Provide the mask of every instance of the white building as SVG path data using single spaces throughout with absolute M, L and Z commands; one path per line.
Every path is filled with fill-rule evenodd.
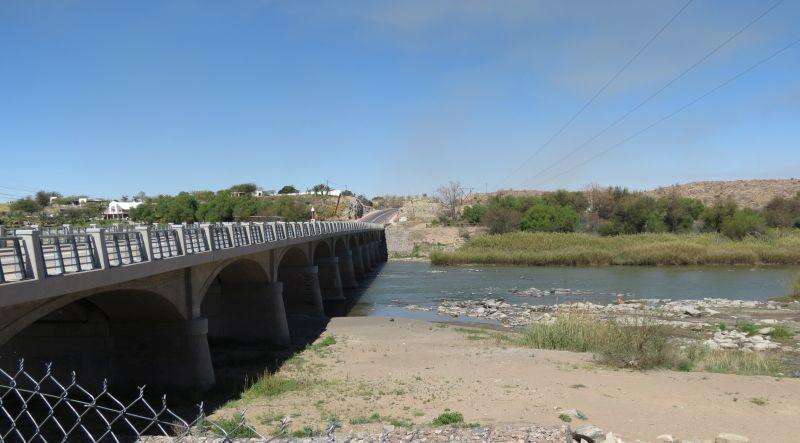
M 113 200 L 109 202 L 107 209 L 104 212 L 104 218 L 109 219 L 127 219 L 129 216 L 129 211 L 134 208 L 144 203 L 139 201 L 128 202 L 118 201 Z

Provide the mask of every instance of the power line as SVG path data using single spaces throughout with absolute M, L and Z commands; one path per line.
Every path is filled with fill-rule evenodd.
M 646 127 L 641 129 L 623 140 L 612 145 L 595 155 L 560 173 L 551 176 L 546 179 L 538 183 L 543 183 L 571 172 L 576 169 L 589 163 L 602 156 L 664 122 L 728 85 L 743 76 L 800 43 L 800 39 L 797 39 L 768 56 L 762 59 L 750 66 L 746 69 L 731 77 L 707 92 L 654 122 Z
M 706 54 L 693 64 L 676 76 L 671 79 L 659 89 L 645 98 L 645 99 L 619 117 L 610 124 L 578 146 L 548 166 L 538 172 L 530 178 L 523 181 L 525 183 L 540 177 L 580 151 L 611 129 L 626 119 L 635 112 L 654 98 L 659 95 L 673 84 L 684 77 L 711 57 L 781 4 L 785 0 L 779 0 L 764 11 Z
M 505 183 L 512 177 L 518 173 L 525 165 L 539 154 L 569 127 L 618 77 L 661 35 L 683 12 L 694 0 L 689 0 L 643 45 L 608 81 L 574 114 L 543 144 L 531 155 L 525 160 L 511 173 L 500 183 Z

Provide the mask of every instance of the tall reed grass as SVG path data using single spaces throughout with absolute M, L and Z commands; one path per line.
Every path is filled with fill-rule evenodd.
M 737 350 L 713 350 L 701 344 L 678 346 L 670 338 L 673 332 L 670 327 L 658 324 L 649 319 L 641 319 L 632 323 L 600 320 L 585 316 L 566 315 L 558 317 L 553 323 L 539 323 L 531 325 L 511 341 L 518 346 L 592 353 L 599 362 L 618 368 L 648 369 L 661 368 L 688 371 L 701 371 L 753 375 L 776 375 L 783 371 L 785 365 L 773 355 Z
M 473 264 L 493 264 L 539 266 L 554 265 L 577 266 L 621 265 L 789 265 L 800 264 L 800 229 L 774 230 L 759 238 L 748 238 L 736 241 L 715 233 L 691 234 L 641 234 L 604 237 L 583 233 L 516 232 L 498 235 L 486 235 L 473 238 L 455 252 L 435 252 L 431 254 L 431 262 L 436 265 Z

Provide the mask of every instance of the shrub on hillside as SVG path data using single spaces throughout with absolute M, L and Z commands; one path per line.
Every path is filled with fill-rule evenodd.
M 580 218 L 578 214 L 575 210 L 568 206 L 552 205 L 541 201 L 527 209 L 521 221 L 521 228 L 526 231 L 561 232 L 574 232 L 580 222 Z
M 9 205 L 10 210 L 14 211 L 18 211 L 26 213 L 33 213 L 39 211 L 41 207 L 37 201 L 29 197 L 25 197 L 27 198 L 20 199 L 13 202 Z
M 500 234 L 519 230 L 521 221 L 521 216 L 517 211 L 499 206 L 493 206 L 488 208 L 483 218 L 484 225 L 488 227 L 490 233 L 495 234 Z

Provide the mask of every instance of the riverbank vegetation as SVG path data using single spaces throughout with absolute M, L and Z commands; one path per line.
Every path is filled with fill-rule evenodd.
M 784 365 L 776 355 L 738 350 L 713 350 L 701 344 L 678 345 L 671 339 L 674 335 L 672 328 L 643 319 L 634 324 L 622 324 L 615 321 L 601 321 L 587 317 L 565 315 L 559 317 L 552 323 L 537 323 L 530 326 L 510 341 L 516 345 L 535 348 L 589 352 L 602 364 L 618 368 L 647 369 L 661 368 L 684 371 L 700 371 L 749 375 L 779 375 L 785 370 Z
M 558 191 L 537 196 L 494 196 L 486 202 L 464 207 L 461 214 L 462 222 L 485 226 L 491 235 L 472 238 L 455 252 L 436 252 L 431 255 L 431 262 L 438 265 L 469 264 L 542 265 L 721 265 L 800 264 L 800 194 L 792 198 L 776 197 L 760 211 L 740 207 L 731 200 L 722 200 L 708 206 L 697 200 L 673 194 L 657 198 L 619 188 L 608 188 L 579 192 Z
M 490 233 L 497 234 L 517 231 L 536 232 L 584 232 L 607 236 L 647 233 L 683 233 L 716 232 L 732 239 L 763 235 L 769 228 L 800 228 L 800 193 L 792 198 L 775 197 L 760 211 L 739 206 L 732 200 L 721 200 L 707 206 L 699 200 L 679 196 L 675 193 L 659 198 L 617 187 L 592 189 L 584 192 L 572 192 L 561 190 L 537 196 L 494 196 L 487 201 L 464 207 L 460 216 L 462 221 L 469 224 L 486 226 Z
M 431 256 L 431 262 L 436 265 L 475 264 L 494 264 L 540 266 L 552 265 L 579 266 L 622 265 L 785 265 L 800 264 L 800 230 L 791 229 L 768 231 L 758 237 L 747 237 L 741 240 L 732 240 L 718 233 L 678 234 L 673 233 L 621 235 L 605 237 L 586 233 L 515 232 L 497 235 L 478 236 L 470 240 L 458 250 L 453 252 L 434 252 Z

